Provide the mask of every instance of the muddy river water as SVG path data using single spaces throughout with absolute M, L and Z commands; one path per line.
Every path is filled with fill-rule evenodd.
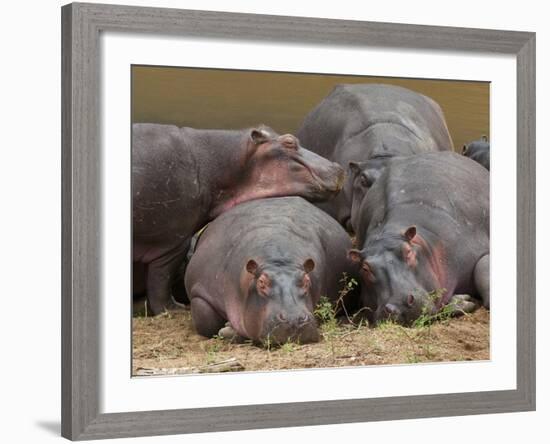
M 484 82 L 333 75 L 185 68 L 134 66 L 132 70 L 132 122 L 167 123 L 198 128 L 240 129 L 263 123 L 273 128 L 280 133 L 294 133 L 300 125 L 305 115 L 329 93 L 337 83 L 383 83 L 403 86 L 429 96 L 439 103 L 443 110 L 456 150 L 460 150 L 462 145 L 478 138 L 484 134 L 489 136 L 489 105 L 490 83 Z

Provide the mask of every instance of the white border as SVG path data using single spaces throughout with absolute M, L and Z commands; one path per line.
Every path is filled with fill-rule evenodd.
M 101 118 L 103 177 L 102 206 L 101 377 L 100 409 L 101 413 L 290 402 L 516 389 L 516 158 L 516 62 L 513 56 L 480 55 L 406 50 L 342 48 L 266 43 L 251 43 L 107 33 L 101 35 L 102 54 L 101 89 Z M 360 367 L 351 368 L 152 378 L 130 378 L 130 271 L 130 64 L 206 67 L 424 78 L 482 80 L 491 82 L 491 142 L 492 146 L 491 197 L 491 243 L 492 275 L 501 279 L 492 279 L 491 340 L 491 362 Z

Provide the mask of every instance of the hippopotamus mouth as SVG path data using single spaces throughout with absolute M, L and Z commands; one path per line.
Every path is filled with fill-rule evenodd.
M 437 315 L 441 308 L 441 304 L 431 301 L 425 301 L 421 308 L 419 307 L 412 309 L 413 308 L 405 309 L 399 308 L 395 305 L 391 303 L 386 304 L 384 307 L 380 307 L 376 312 L 375 317 L 375 323 L 378 324 L 385 321 L 391 321 L 406 327 L 411 327 L 418 318 L 422 315 L 431 317 Z
M 324 194 L 329 193 L 335 195 L 339 193 L 343 187 L 345 182 L 345 171 L 337 164 L 333 162 L 333 167 L 330 172 L 328 172 L 322 176 L 316 173 L 311 167 L 304 163 L 300 162 L 307 170 L 311 176 L 315 184 L 319 188 L 319 192 Z
M 286 323 L 279 323 L 272 326 L 265 335 L 262 335 L 262 342 L 264 343 L 269 342 L 269 344 L 280 345 L 290 341 L 294 342 L 298 342 L 301 344 L 310 343 L 319 341 L 319 334 L 316 322 L 314 321 L 308 321 L 296 326 L 293 326 Z

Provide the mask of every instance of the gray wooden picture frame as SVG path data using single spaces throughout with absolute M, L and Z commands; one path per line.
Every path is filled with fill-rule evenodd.
M 74 440 L 312 425 L 535 410 L 535 33 L 307 18 L 75 3 L 62 7 L 62 436 Z M 119 413 L 99 412 L 100 256 L 100 182 L 102 166 L 100 156 L 100 54 L 99 35 L 105 31 L 164 34 L 261 41 L 309 43 L 336 46 L 368 46 L 509 54 L 517 57 L 517 367 L 517 390 L 275 404 Z

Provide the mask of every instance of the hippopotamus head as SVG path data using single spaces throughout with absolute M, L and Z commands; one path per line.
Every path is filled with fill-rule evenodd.
M 477 162 L 483 166 L 488 170 L 490 170 L 490 145 L 486 135 L 484 135 L 478 140 L 471 142 L 467 145 L 463 145 L 463 149 L 462 154 L 467 157 Z
M 246 273 L 250 276 L 244 280 L 249 283 L 243 310 L 243 326 L 246 331 L 246 336 L 254 340 L 262 342 L 268 341 L 273 344 L 281 344 L 291 340 L 302 343 L 315 342 L 319 340 L 319 336 L 316 322 L 313 312 L 313 303 L 310 274 L 315 266 L 313 259 L 308 259 L 300 266 L 284 263 L 268 263 L 259 265 L 253 258 L 246 263 Z
M 346 183 L 345 188 L 346 193 L 349 197 L 350 204 L 349 207 L 349 221 L 350 227 L 357 228 L 357 221 L 360 216 L 360 210 L 361 204 L 368 190 L 381 175 L 389 160 L 393 156 L 380 156 L 364 162 L 349 162 L 349 179 Z
M 228 164 L 224 166 L 225 174 L 220 174 L 222 185 L 216 198 L 218 202 L 214 206 L 213 217 L 240 203 L 260 198 L 290 196 L 299 196 L 311 201 L 324 201 L 333 197 L 342 189 L 345 174 L 341 166 L 314 153 L 301 146 L 297 138 L 290 134 L 279 135 L 269 128 L 264 126 L 248 130 L 244 144 L 245 152 L 239 154 L 240 171 L 236 174 Z
M 486 135 L 482 135 L 480 139 L 463 145 L 462 154 L 468 157 L 474 157 L 477 153 L 489 150 L 490 146 Z
M 363 298 L 363 303 L 374 313 L 371 319 L 375 323 L 385 320 L 390 319 L 403 325 L 411 325 L 422 313 L 431 314 L 436 312 L 442 300 L 436 300 L 433 295 L 440 290 L 444 290 L 441 286 L 441 270 L 436 269 L 441 266 L 441 259 L 435 250 L 431 251 L 423 239 L 418 234 L 415 226 L 411 226 L 399 233 L 382 233 L 368 240 L 362 250 L 350 250 L 348 255 L 351 260 L 360 263 Z
M 312 201 L 320 201 L 329 199 L 340 191 L 344 182 L 344 169 L 338 164 L 330 161 L 312 152 L 301 146 L 299 140 L 292 134 L 278 135 L 266 127 L 262 127 L 251 131 L 248 164 L 250 168 L 250 172 L 256 179 L 256 187 L 273 190 L 271 197 L 277 196 L 296 195 Z

